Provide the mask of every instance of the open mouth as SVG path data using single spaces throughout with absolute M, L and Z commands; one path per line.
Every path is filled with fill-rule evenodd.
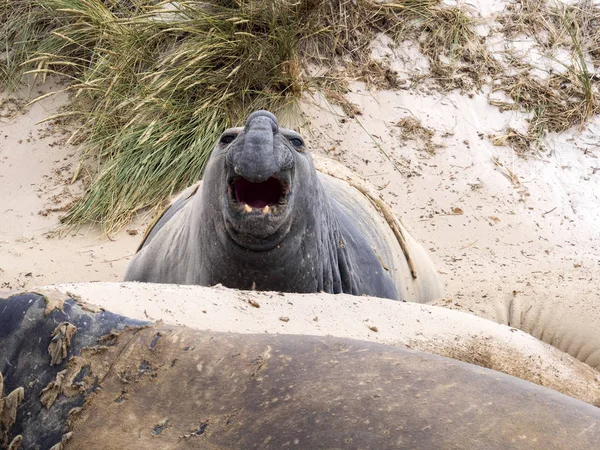
M 228 191 L 230 198 L 234 204 L 238 205 L 241 212 L 247 213 L 266 214 L 279 214 L 285 207 L 289 190 L 289 184 L 278 178 L 272 177 L 263 182 L 255 183 L 239 176 L 230 179 Z

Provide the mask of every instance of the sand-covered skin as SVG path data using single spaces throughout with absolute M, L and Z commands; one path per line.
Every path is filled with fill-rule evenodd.
M 130 282 L 126 283 L 94 283 L 68 284 L 44 287 L 44 293 L 58 291 L 75 299 L 84 307 L 101 308 L 129 318 L 186 326 L 196 330 L 252 334 L 256 333 L 328 336 L 356 339 L 413 349 L 448 357 L 503 372 L 558 391 L 600 407 L 600 374 L 587 365 L 524 332 L 466 313 L 428 305 L 398 302 L 370 297 L 324 294 L 295 294 L 271 292 L 253 292 L 228 289 L 221 286 L 213 287 L 185 286 Z

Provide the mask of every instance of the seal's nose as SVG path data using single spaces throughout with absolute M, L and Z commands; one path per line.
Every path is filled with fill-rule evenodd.
M 249 115 L 246 121 L 245 127 L 245 131 L 248 131 L 251 123 L 255 118 L 260 117 L 264 117 L 268 118 L 272 122 L 271 127 L 273 133 L 277 133 L 279 125 L 277 119 L 274 114 L 268 111 L 264 110 L 260 110 L 254 112 Z
M 271 113 L 267 111 L 256 111 L 249 116 L 244 129 L 245 133 L 243 144 L 243 148 L 233 151 L 235 152 L 232 156 L 232 160 L 235 172 L 249 181 L 256 183 L 262 182 L 268 179 L 273 175 L 281 170 L 281 155 L 276 150 L 274 146 L 274 135 L 278 133 L 279 129 L 278 123 L 276 117 Z

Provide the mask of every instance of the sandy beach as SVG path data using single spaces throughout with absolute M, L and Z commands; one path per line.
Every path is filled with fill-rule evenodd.
M 82 179 L 72 183 L 73 176 L 79 165 L 78 148 L 65 144 L 70 132 L 68 128 L 40 121 L 57 113 L 69 100 L 65 94 L 50 97 L 21 110 L 16 106 L 27 104 L 26 98 L 36 98 L 40 91 L 29 92 L 23 91 L 20 96 L 1 95 L 0 146 L 0 209 L 2 216 L 0 227 L 0 290 L 20 290 L 38 285 L 67 281 L 116 281 L 121 279 L 128 258 L 133 253 L 144 230 L 143 219 L 131 224 L 118 234 L 109 238 L 101 234 L 97 228 L 91 226 L 59 236 L 55 233 L 65 209 L 83 190 Z M 58 87 L 51 81 L 42 88 L 47 92 Z
M 383 36 L 373 44 L 372 57 L 393 69 L 398 82 L 394 90 L 379 89 L 351 79 L 346 99 L 356 108 L 352 118 L 317 93 L 306 95 L 301 104 L 304 118 L 296 124 L 305 135 L 312 151 L 337 159 L 375 185 L 416 237 L 430 252 L 445 284 L 446 306 L 462 307 L 465 302 L 476 312 L 477 304 L 492 296 L 506 296 L 542 288 L 561 298 L 594 294 L 591 284 L 600 271 L 600 160 L 600 117 L 596 116 L 584 126 L 543 137 L 543 152 L 518 155 L 513 148 L 493 138 L 508 127 L 526 131 L 528 114 L 492 106 L 490 100 L 501 94 L 485 86 L 476 94 L 436 90 L 426 84 L 411 86 L 411 75 L 427 73 L 427 60 L 411 42 L 393 45 Z M 0 290 L 16 290 L 63 282 L 121 280 L 128 261 L 137 247 L 151 214 L 142 214 L 115 236 L 105 237 L 92 225 L 59 237 L 54 232 L 66 207 L 82 193 L 84 175 L 71 182 L 79 167 L 78 148 L 65 144 L 69 129 L 53 123 L 38 123 L 57 112 L 69 101 L 65 94 L 48 97 L 30 106 L 22 107 L 28 100 L 58 87 L 52 82 L 15 95 L 2 94 L 0 112 Z M 500 45 L 492 39 L 489 45 L 522 49 L 524 59 L 540 58 L 534 46 L 506 40 Z M 490 15 L 501 10 L 502 2 L 479 9 L 480 15 Z M 482 34 L 494 34 L 494 21 L 479 28 Z

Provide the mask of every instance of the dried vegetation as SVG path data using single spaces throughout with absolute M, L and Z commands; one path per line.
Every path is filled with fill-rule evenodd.
M 410 140 L 415 141 L 428 153 L 433 155 L 442 145 L 434 142 L 435 131 L 432 129 L 423 125 L 420 120 L 410 116 L 400 120 L 396 125 L 400 130 L 400 136 L 402 140 L 406 141 Z
M 600 113 L 599 91 L 600 87 L 600 77 L 595 72 L 600 66 L 600 7 L 589 0 L 585 0 L 571 5 L 543 0 L 518 0 L 510 5 L 506 14 L 500 17 L 503 33 L 509 38 L 515 39 L 533 37 L 537 46 L 560 70 L 549 70 L 547 77 L 541 78 L 533 73 L 538 68 L 515 57 L 519 64 L 510 64 L 518 73 L 501 76 L 494 89 L 504 91 L 514 102 L 497 105 L 507 109 L 519 109 L 532 113 L 528 133 L 524 134 L 509 130 L 503 135 L 494 137 L 495 142 L 507 142 L 523 155 L 530 147 L 539 148 L 540 139 L 548 132 L 562 132 L 574 126 L 581 127 L 593 116 Z M 567 62 L 551 56 L 561 49 L 567 50 L 571 57 Z

